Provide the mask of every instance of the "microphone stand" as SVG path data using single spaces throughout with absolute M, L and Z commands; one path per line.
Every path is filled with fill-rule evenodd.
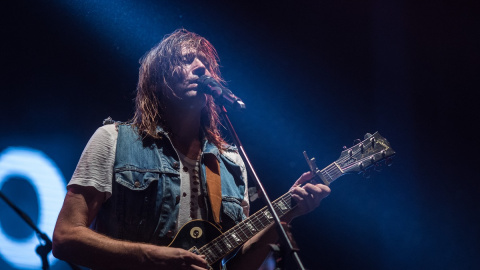
M 267 194 L 248 157 L 241 143 L 239 138 L 236 133 L 233 126 L 228 118 L 227 111 L 223 105 L 218 104 L 221 109 L 220 115 L 226 124 L 232 138 L 235 144 L 238 148 L 240 154 L 245 163 L 246 168 L 249 173 L 255 180 L 257 187 L 263 195 L 264 200 L 267 205 L 269 210 L 273 217 L 275 222 L 280 239 L 280 241 L 287 249 L 280 252 L 284 257 L 286 253 L 291 255 L 298 267 L 298 269 L 304 270 L 305 269 L 299 257 L 297 252 L 298 248 L 295 247 L 281 222 L 279 217 L 274 209 L 270 199 Z M 278 247 L 275 247 L 275 245 L 271 245 L 272 249 L 278 252 Z
M 52 249 L 52 242 L 46 234 L 40 231 L 38 227 L 34 223 L 28 215 L 21 210 L 12 202 L 0 191 L 0 196 L 21 218 L 36 232 L 37 236 L 45 242 L 39 244 L 36 249 L 36 252 L 40 257 L 42 261 L 42 269 L 45 270 L 49 269 L 48 255 Z M 77 266 L 67 262 L 73 270 L 82 270 Z

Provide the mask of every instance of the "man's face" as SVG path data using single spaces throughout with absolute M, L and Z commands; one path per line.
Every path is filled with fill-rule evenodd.
M 194 49 L 182 48 L 182 63 L 178 70 L 177 74 L 174 79 L 173 90 L 174 99 L 179 104 L 187 105 L 191 108 L 198 107 L 203 108 L 206 103 L 206 95 L 197 91 L 198 86 L 197 81 L 201 75 L 211 76 L 206 58 L 206 57 L 202 52 L 198 52 Z

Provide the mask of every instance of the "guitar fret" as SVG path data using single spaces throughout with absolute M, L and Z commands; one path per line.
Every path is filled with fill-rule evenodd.
M 263 213 L 268 220 L 273 219 L 273 217 L 271 213 L 269 212 L 271 211 L 265 210 Z
M 254 235 L 255 235 L 255 233 L 257 230 L 253 224 L 249 221 L 248 221 L 245 223 L 250 232 Z
M 223 253 L 223 250 L 221 246 L 221 243 L 217 240 L 215 244 L 214 242 L 215 254 L 217 257 L 218 255 Z
M 255 221 L 254 221 L 256 225 L 257 230 L 260 231 L 264 228 L 263 224 L 259 216 L 259 215 L 255 215 Z M 260 214 L 260 212 L 258 213 Z
M 287 206 L 285 204 L 283 200 L 282 200 L 278 203 L 279 209 L 280 211 L 281 209 L 282 214 L 287 210 Z
M 239 230 L 237 231 L 239 231 L 245 236 L 244 238 L 246 241 L 249 237 L 245 232 L 248 228 L 247 229 L 244 223 L 242 225 L 241 223 L 239 227 L 238 225 Z
M 265 215 L 264 211 L 261 212 L 262 215 L 259 217 L 258 218 L 259 221 L 262 229 L 265 228 L 265 225 L 263 221 L 264 221 L 264 218 L 266 218 Z
M 224 243 L 228 251 L 229 250 L 233 248 L 233 247 L 228 238 L 225 238 L 224 241 Z
M 232 239 L 236 242 L 234 243 L 237 244 L 241 242 L 241 240 L 237 234 L 231 234 Z
M 211 249 L 207 249 L 203 252 L 201 253 L 204 254 L 206 257 L 207 262 L 212 263 L 215 257 L 216 256 L 212 253 Z
M 221 248 L 222 248 L 222 252 L 226 252 L 224 251 L 229 249 L 227 245 L 227 237 L 222 237 L 224 238 L 219 240 L 221 241 L 218 242 Z
M 210 264 L 216 261 L 221 255 L 221 253 L 218 253 L 216 245 L 212 242 L 199 249 L 200 253 L 205 255 L 207 260 L 209 263 Z
M 329 179 L 332 180 L 332 178 L 329 173 L 328 170 L 324 170 L 326 171 L 321 171 L 323 175 L 329 177 L 327 178 L 331 178 Z M 331 181 L 327 181 L 330 182 L 331 182 Z
M 222 249 L 219 247 L 218 242 L 218 241 L 212 244 L 212 248 L 214 249 L 215 253 L 214 253 L 215 255 L 220 254 L 222 253 Z
M 248 239 L 256 234 L 254 233 L 256 232 L 252 231 L 252 229 L 254 230 L 253 226 L 249 223 L 251 222 L 247 222 L 243 223 L 243 227 L 246 229 L 243 231 L 249 232 L 244 234 L 246 234 Z

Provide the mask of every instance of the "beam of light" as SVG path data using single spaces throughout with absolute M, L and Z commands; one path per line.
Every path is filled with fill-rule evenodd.
M 170 18 L 166 18 L 165 14 L 169 14 L 168 9 L 169 3 L 163 3 L 161 9 L 158 2 L 149 2 L 122 0 L 112 0 L 100 1 L 93 0 L 89 1 L 57 1 L 57 4 L 61 6 L 74 17 L 88 28 L 92 35 L 97 37 L 110 47 L 124 51 L 132 57 L 139 58 L 136 52 L 142 52 L 148 47 L 157 42 L 165 34 L 172 31 L 168 25 Z
M 9 177 L 14 176 L 18 176 L 27 180 L 32 186 L 37 194 L 39 206 L 39 211 L 37 227 L 51 238 L 53 234 L 53 230 L 66 193 L 64 178 L 55 163 L 48 157 L 40 151 L 28 148 L 20 147 L 11 147 L 0 153 L 0 189 Z M 16 268 L 29 269 L 41 269 L 41 261 L 35 250 L 39 244 L 39 240 L 33 232 L 29 238 L 19 240 L 8 235 L 0 224 L 0 255 L 7 263 Z M 48 259 L 51 266 L 57 261 L 50 252 Z

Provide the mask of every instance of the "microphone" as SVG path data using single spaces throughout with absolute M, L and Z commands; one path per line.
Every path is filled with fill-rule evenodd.
M 213 96 L 216 101 L 223 105 L 227 105 L 227 106 L 236 110 L 242 110 L 246 108 L 246 107 L 242 100 L 236 96 L 228 89 L 224 87 L 217 81 L 211 77 L 206 75 L 202 75 L 197 81 L 198 86 L 198 90 L 206 94 Z

